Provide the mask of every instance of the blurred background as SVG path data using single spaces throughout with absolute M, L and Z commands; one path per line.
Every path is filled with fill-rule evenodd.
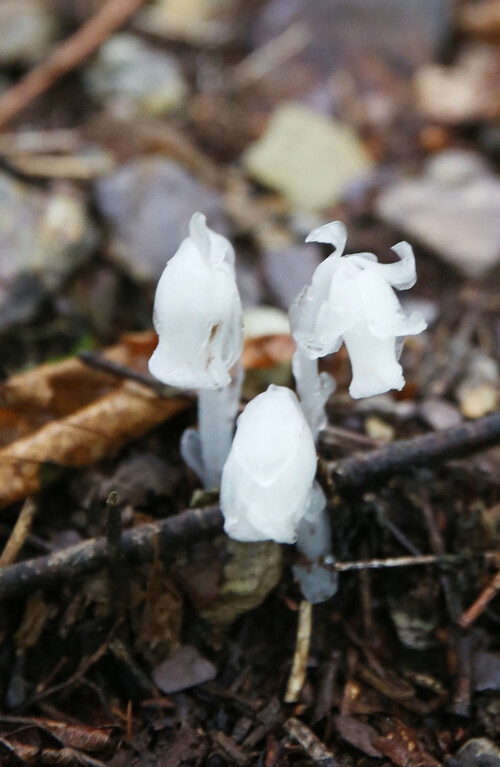
M 0 507 L 10 505 L 0 525 L 0 540 L 9 542 L 18 502 L 36 494 L 37 525 L 25 528 L 21 557 L 43 555 L 112 532 L 104 510 L 110 490 L 120 490 L 125 530 L 200 503 L 195 477 L 183 466 L 178 447 L 183 429 L 196 422 L 193 401 L 139 395 L 123 379 L 95 372 L 102 348 L 114 344 L 107 360 L 143 371 L 157 339 L 151 331 L 153 298 L 158 277 L 184 237 L 193 211 L 205 212 L 210 226 L 230 238 L 236 248 L 238 282 L 251 334 L 269 337 L 245 348 L 247 399 L 273 381 L 291 385 L 291 344 L 285 311 L 329 251 L 327 246 L 303 243 L 309 229 L 339 218 L 348 228 L 347 252 L 372 251 L 385 263 L 396 258 L 390 247 L 405 238 L 415 247 L 418 283 L 400 297 L 405 309 L 424 312 L 429 331 L 406 340 L 403 355 L 405 390 L 354 402 L 347 395 L 351 367 L 344 349 L 325 362 L 338 383 L 320 445 L 321 458 L 335 458 L 425 432 L 431 433 L 497 411 L 499 392 L 500 306 L 500 0 L 0 0 Z M 482 555 L 496 555 L 500 539 L 499 448 L 461 461 L 395 476 L 372 491 L 332 493 L 333 552 L 343 564 L 376 557 L 461 556 L 449 570 L 402 566 L 398 571 L 342 574 L 338 596 L 316 610 L 306 685 L 287 725 L 311 725 L 328 746 L 339 743 L 339 760 L 299 761 L 281 726 L 293 711 L 281 702 L 294 650 L 300 595 L 289 568 L 296 555 L 279 547 L 265 544 L 257 557 L 220 538 L 167 552 L 171 559 L 129 569 L 109 579 L 125 592 L 126 616 L 117 617 L 107 570 L 11 601 L 0 613 L 0 702 L 11 712 L 35 711 L 57 721 L 113 723 L 128 734 L 112 765 L 240 765 L 383 764 L 436 767 L 473 737 L 480 740 L 447 767 L 500 766 L 500 656 L 498 650 L 499 605 L 491 607 L 468 634 L 456 622 L 490 580 Z M 9 764 L 42 764 L 34 738 L 33 753 Z M 316 735 L 306 727 L 294 740 L 317 747 Z M 117 340 L 127 331 L 146 331 L 123 342 Z M 0 737 L 0 760 L 11 753 Z M 92 353 L 84 366 L 74 355 Z
M 500 150 L 500 2 L 496 0 L 267 0 L 162 0 L 121 3 L 122 23 L 108 22 L 121 4 L 111 0 L 1 0 L 0 11 L 0 365 L 4 376 L 36 362 L 112 342 L 124 331 L 150 328 L 153 293 L 160 273 L 186 233 L 192 211 L 204 211 L 210 226 L 233 239 L 237 252 L 238 280 L 245 308 L 269 303 L 285 310 L 329 250 L 302 242 L 311 228 L 339 217 L 349 226 L 348 252 L 367 250 L 391 261 L 391 245 L 406 238 L 415 246 L 419 281 L 406 303 L 425 312 L 431 332 L 408 342 L 405 361 L 411 385 L 403 397 L 441 398 L 448 393 L 463 415 L 480 415 L 496 408 L 499 336 L 500 180 L 495 170 Z M 12 88 L 33 68 L 45 68 L 45 81 L 36 97 Z M 72 63 L 63 72 L 45 67 L 69 39 Z M 349 371 L 336 370 L 342 388 Z

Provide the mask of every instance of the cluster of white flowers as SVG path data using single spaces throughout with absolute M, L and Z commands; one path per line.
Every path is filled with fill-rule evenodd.
M 335 385 L 327 374 L 318 374 L 317 359 L 337 351 L 344 342 L 352 364 L 352 380 L 349 391 L 353 398 L 366 397 L 404 387 L 404 379 L 399 357 L 404 336 L 420 333 L 426 326 L 422 316 L 405 316 L 393 289 L 408 290 L 416 281 L 415 260 L 411 246 L 404 241 L 392 247 L 400 261 L 381 265 L 373 253 L 343 255 L 347 237 L 345 226 L 337 221 L 313 230 L 306 240 L 331 244 L 335 250 L 316 270 L 311 285 L 305 287 L 291 306 L 290 323 L 297 348 L 293 368 L 301 401 L 289 388 L 272 386 L 249 403 L 238 420 L 237 433 L 233 435 L 241 385 L 242 311 L 235 278 L 234 251 L 228 240 L 208 229 L 204 215 L 196 212 L 191 219 L 189 234 L 167 265 L 159 281 L 155 297 L 154 322 L 160 341 L 149 363 L 150 372 L 162 382 L 181 387 L 199 389 L 199 431 L 188 430 L 183 437 L 182 450 L 187 463 L 198 473 L 206 488 L 221 485 L 221 504 L 227 534 L 240 541 L 274 540 L 281 543 L 292 543 L 298 539 L 299 550 L 312 561 L 312 568 L 296 567 L 295 572 L 310 601 L 321 601 L 335 592 L 335 577 L 320 563 L 329 553 L 329 522 L 325 511 L 326 501 L 316 482 L 316 434 L 326 424 L 325 404 Z

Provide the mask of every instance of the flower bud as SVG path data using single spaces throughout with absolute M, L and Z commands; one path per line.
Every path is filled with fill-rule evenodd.
M 230 370 L 240 357 L 243 345 L 242 310 L 235 279 L 234 251 L 230 242 L 207 227 L 205 215 L 196 212 L 191 218 L 188 236 L 168 263 L 158 283 L 154 305 L 154 325 L 159 337 L 158 345 L 149 362 L 149 370 L 153 376 L 164 383 L 183 388 L 202 388 L 217 389 L 230 383 Z
M 224 529 L 229 536 L 241 541 L 253 541 L 272 540 L 282 543 L 293 543 L 296 538 L 296 527 L 307 509 L 310 494 L 316 471 L 317 458 L 313 437 L 304 417 L 295 394 L 288 388 L 271 385 L 265 393 L 259 395 L 248 404 L 237 422 L 237 429 L 229 456 L 224 467 L 221 486 L 221 507 L 225 520 Z

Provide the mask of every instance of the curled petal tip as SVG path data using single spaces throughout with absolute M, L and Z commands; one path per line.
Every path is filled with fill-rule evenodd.
M 340 221 L 335 221 L 314 229 L 307 235 L 306 243 L 313 242 L 317 242 L 331 244 L 338 253 L 342 254 L 347 240 L 347 231 L 345 225 Z

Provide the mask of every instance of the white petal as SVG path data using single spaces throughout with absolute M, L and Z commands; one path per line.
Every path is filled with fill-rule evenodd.
M 340 255 L 343 253 L 347 239 L 347 231 L 345 225 L 340 221 L 334 221 L 320 227 L 313 229 L 306 238 L 306 243 L 313 242 L 319 242 L 333 245 L 336 252 Z
M 334 254 L 321 263 L 315 271 L 311 285 L 304 288 L 294 301 L 290 309 L 289 315 L 292 334 L 295 340 L 304 350 L 312 360 L 338 350 L 342 342 L 341 338 L 332 333 L 328 319 L 324 320 L 324 314 L 329 312 L 328 301 L 330 286 L 341 261 L 340 257 Z
M 405 383 L 402 368 L 396 357 L 396 337 L 380 338 L 372 333 L 366 322 L 360 322 L 345 334 L 344 338 L 351 362 L 353 376 L 349 391 L 350 395 L 355 399 L 383 393 L 393 389 L 401 390 Z
M 416 282 L 417 278 L 415 260 L 413 249 L 408 242 L 403 241 L 393 246 L 392 249 L 399 257 L 400 261 L 396 263 L 381 265 L 384 271 L 384 277 L 393 287 L 399 290 L 405 290 L 411 288 Z
M 409 318 L 405 316 L 399 301 L 393 289 L 385 279 L 385 273 L 370 268 L 359 272 L 356 282 L 362 308 L 361 316 L 365 319 L 371 332 L 379 338 L 388 338 L 392 336 L 401 336 L 417 334 L 424 330 L 426 326 L 425 320 L 415 312 Z

